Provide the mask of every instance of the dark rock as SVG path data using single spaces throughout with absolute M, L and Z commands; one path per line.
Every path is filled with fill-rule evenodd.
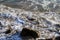
M 28 17 L 27 18 L 28 20 L 33 21 L 36 19 Z
M 53 32 L 53 30 L 47 29 L 51 32 Z
M 60 36 L 59 36 L 54 39 L 56 40 L 60 40 Z
M 0 27 L 3 27 L 2 23 L 0 21 Z
M 3 25 L 1 23 L 0 21 L 0 25 Z
M 60 24 L 55 24 L 56 27 L 60 27 Z
M 23 28 L 22 32 L 21 33 L 22 38 L 23 37 L 27 37 L 38 38 L 39 37 L 37 32 L 36 32 L 32 30 L 26 29 L 28 28 Z
M 54 39 L 56 40 L 60 40 L 60 36 L 59 36 Z
M 8 34 L 12 31 L 10 30 L 8 30 L 4 33 L 7 34 Z
M 51 38 L 47 39 L 45 40 L 54 40 Z

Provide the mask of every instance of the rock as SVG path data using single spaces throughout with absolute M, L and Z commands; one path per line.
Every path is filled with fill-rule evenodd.
M 0 23 L 0 27 L 2 27 L 3 26 L 1 22 Z
M 45 40 L 54 40 L 51 38 L 47 39 Z
M 10 30 L 8 30 L 4 33 L 7 34 L 8 34 L 12 31 Z
M 56 40 L 60 40 L 60 36 L 59 36 L 54 39 Z
M 0 21 L 0 25 L 3 25 L 1 23 Z
M 60 24 L 55 24 L 56 27 L 60 28 Z
M 37 39 L 40 40 L 54 40 L 51 38 L 47 39 Z
M 28 17 L 26 18 L 30 21 L 34 21 L 36 19 Z
M 23 28 L 22 33 L 21 31 L 21 36 L 27 37 L 31 36 L 29 37 L 38 38 L 39 37 L 37 32 L 34 31 L 26 28 Z

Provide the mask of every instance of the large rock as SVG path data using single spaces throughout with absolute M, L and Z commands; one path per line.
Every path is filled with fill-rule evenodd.
M 21 33 L 22 38 L 23 36 L 26 37 L 38 38 L 39 37 L 38 33 L 32 30 L 25 28 L 24 27 Z
M 59 36 L 54 39 L 56 40 L 60 40 L 60 36 Z

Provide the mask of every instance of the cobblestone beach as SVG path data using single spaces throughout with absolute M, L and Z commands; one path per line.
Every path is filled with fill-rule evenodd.
M 60 37 L 60 2 L 58 3 L 59 0 L 58 1 L 56 0 L 51 1 L 53 0 L 48 1 L 48 0 L 47 1 L 45 0 L 44 1 L 40 0 L 15 0 L 11 1 L 13 0 L 7 1 L 1 0 L 0 3 L 1 3 L 0 6 L 0 40 L 58 40 Z

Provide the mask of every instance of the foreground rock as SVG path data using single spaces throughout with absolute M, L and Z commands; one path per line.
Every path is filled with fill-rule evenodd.
M 54 39 L 56 40 L 60 40 L 60 36 L 59 36 Z
M 26 37 L 38 38 L 39 36 L 37 32 L 26 28 L 23 28 L 22 32 L 21 33 L 22 38 L 23 36 Z

